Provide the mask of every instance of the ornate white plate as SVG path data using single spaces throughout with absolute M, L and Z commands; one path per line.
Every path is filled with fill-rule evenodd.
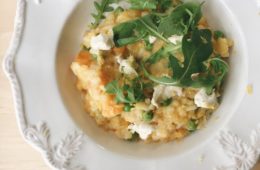
M 256 0 L 209 0 L 205 2 L 204 11 L 213 27 L 223 29 L 227 35 L 235 41 L 235 45 L 231 62 L 231 71 L 228 77 L 224 95 L 221 106 L 215 113 L 205 128 L 182 141 L 177 143 L 147 145 L 128 143 L 117 139 L 98 128 L 88 115 L 84 112 L 79 95 L 74 86 L 74 78 L 69 68 L 70 64 L 78 50 L 81 38 L 91 18 L 90 14 L 93 9 L 93 0 L 17 0 L 17 12 L 13 39 L 5 58 L 3 66 L 12 86 L 18 122 L 23 137 L 37 149 L 42 152 L 44 159 L 52 168 L 62 170 L 76 170 L 80 169 L 99 170 L 109 169 L 114 170 L 155 170 L 159 169 L 166 170 L 207 170 L 215 168 L 220 170 L 235 169 L 248 170 L 252 168 L 258 159 L 260 151 L 260 113 L 260 90 L 259 66 L 260 60 L 259 52 L 260 36 L 260 2 Z

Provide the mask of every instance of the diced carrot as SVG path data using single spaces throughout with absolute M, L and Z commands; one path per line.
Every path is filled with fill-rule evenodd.
M 116 69 L 116 67 L 111 64 L 107 62 L 105 62 L 104 66 L 103 64 L 99 72 L 100 81 L 101 85 L 105 85 L 115 79 L 117 77 L 115 77 L 118 71 L 118 69 Z
M 113 52 L 117 55 L 123 55 L 125 53 L 126 49 L 126 47 L 122 47 L 118 48 L 114 47 L 113 50 Z
M 90 65 L 92 61 L 91 54 L 87 51 L 81 51 L 77 56 L 75 60 L 77 62 L 82 65 L 86 65 L 89 66 Z

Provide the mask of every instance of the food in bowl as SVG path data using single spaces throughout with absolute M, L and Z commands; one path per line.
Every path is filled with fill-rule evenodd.
M 93 16 L 95 20 L 86 33 L 83 40 L 81 50 L 70 67 L 77 78 L 77 87 L 82 94 L 86 111 L 95 119 L 97 124 L 106 130 L 115 133 L 118 137 L 129 141 L 164 142 L 181 139 L 199 129 L 203 128 L 213 112 L 218 108 L 223 90 L 223 82 L 229 69 L 228 60 L 233 42 L 225 36 L 223 32 L 211 29 L 201 11 L 204 3 L 185 2 L 174 0 L 153 0 L 149 1 L 143 0 L 128 0 L 129 7 L 119 6 L 123 2 L 115 3 L 111 0 L 103 0 L 94 3 L 97 11 Z

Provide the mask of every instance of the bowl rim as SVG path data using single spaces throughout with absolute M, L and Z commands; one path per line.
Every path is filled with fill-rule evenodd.
M 190 153 L 211 141 L 214 137 L 216 133 L 220 131 L 225 126 L 226 126 L 235 113 L 235 112 L 239 105 L 242 101 L 246 93 L 244 92 L 240 92 L 238 96 L 236 96 L 240 99 L 236 101 L 232 109 L 230 109 L 232 113 L 229 113 L 221 123 L 221 125 L 217 126 L 216 127 L 212 134 L 207 135 L 207 137 L 205 140 L 205 136 L 203 142 L 197 142 L 194 146 L 184 150 L 185 151 L 179 152 L 179 151 L 173 155 L 169 153 L 153 156 L 150 153 L 148 157 L 146 156 L 141 156 L 130 153 L 126 153 L 110 148 L 112 146 L 104 146 L 106 145 L 101 143 L 96 139 L 94 139 L 85 132 L 85 133 L 94 144 L 100 148 L 109 152 L 116 155 L 120 155 L 131 158 L 132 159 L 142 159 L 146 160 L 160 158 L 165 158 L 171 156 L 172 158 L 176 158 L 183 155 Z M 248 60 L 247 58 L 248 54 L 247 45 L 244 40 L 245 39 L 243 33 L 239 26 L 238 28 L 236 29 L 240 36 L 241 42 L 241 46 L 244 47 L 241 54 L 245 60 L 244 67 L 245 74 L 244 77 L 245 78 L 242 82 L 241 88 L 245 86 L 248 80 Z M 232 13 L 229 9 L 224 3 L 220 2 L 223 7 L 231 17 Z M 184 140 L 193 136 L 203 130 L 202 128 L 200 131 L 195 133 L 188 136 L 183 139 Z M 232 18 L 233 19 L 234 19 L 233 24 L 237 26 L 239 23 L 236 19 L 236 18 Z M 83 129 L 78 124 L 75 119 L 74 121 L 77 127 L 81 129 Z M 59 87 L 61 83 L 57 80 L 60 78 L 56 78 Z M 59 76 L 57 72 L 57 67 L 56 69 L 56 77 L 60 77 Z M 62 41 L 62 37 L 60 37 L 59 42 Z M 56 52 L 56 56 L 58 56 L 58 49 Z M 56 66 L 58 61 L 56 57 Z M 63 104 L 67 107 L 67 106 L 66 102 Z M 69 114 L 71 111 L 67 108 Z M 69 19 L 68 19 L 65 25 L 70 23 L 67 23 Z M 206 124 L 210 123 L 210 119 Z M 61 96 L 62 99 L 62 93 L 60 90 Z M 169 142 L 172 143 L 176 143 L 173 141 Z M 216 110 L 214 113 L 217 112 Z M 111 137 L 114 138 L 114 136 Z M 211 118 L 212 120 L 212 115 Z

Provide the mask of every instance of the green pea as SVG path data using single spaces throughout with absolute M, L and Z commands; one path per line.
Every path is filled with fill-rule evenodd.
M 142 119 L 145 121 L 151 121 L 153 119 L 154 115 L 153 111 L 147 111 L 149 112 L 144 112 L 142 115 Z
M 220 31 L 214 31 L 214 38 L 216 39 L 223 38 L 224 37 L 224 33 Z
M 173 99 L 172 98 L 169 98 L 164 100 L 160 103 L 162 106 L 169 106 L 171 104 Z
M 187 129 L 191 132 L 193 132 L 197 130 L 197 125 L 195 121 L 196 120 L 189 120 L 187 127 Z
M 124 109 L 125 112 L 130 112 L 132 107 L 130 104 L 125 104 Z

